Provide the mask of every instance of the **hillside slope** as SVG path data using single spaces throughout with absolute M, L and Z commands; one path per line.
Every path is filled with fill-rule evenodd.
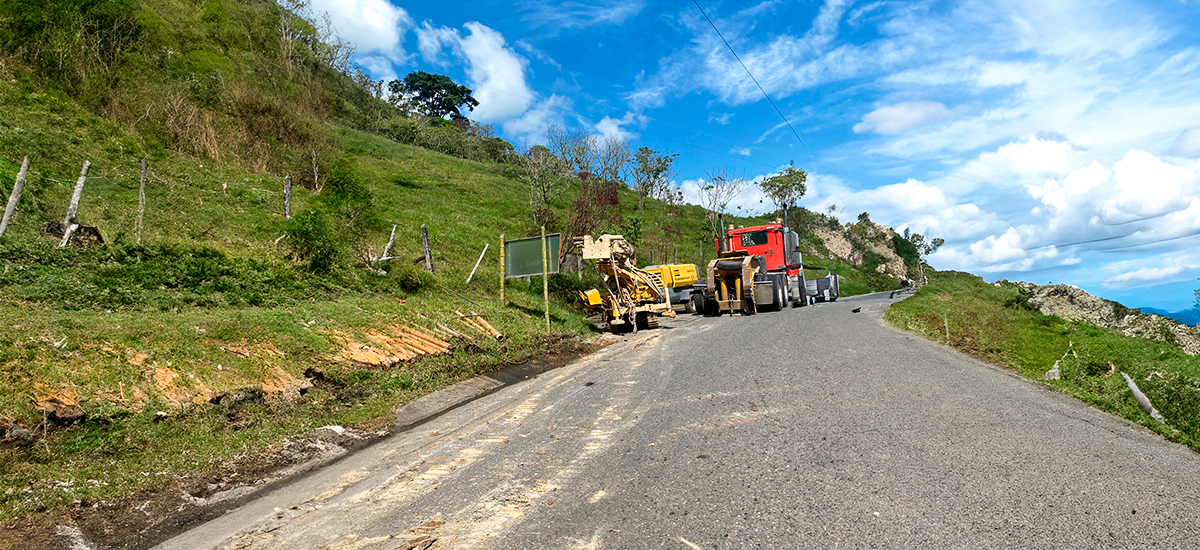
M 552 335 L 541 324 L 541 281 L 509 281 L 506 306 L 498 302 L 497 248 L 502 233 L 510 238 L 536 233 L 525 170 L 510 146 L 474 123 L 460 128 L 441 121 L 412 119 L 377 97 L 379 86 L 345 63 L 344 51 L 316 25 L 284 10 L 273 0 L 97 0 L 83 2 L 17 0 L 0 5 L 0 188 L 6 199 L 26 154 L 32 164 L 16 215 L 0 247 L 0 520 L 120 497 L 179 475 L 216 469 L 223 461 L 326 424 L 380 427 L 395 406 L 461 379 L 562 348 L 596 333 L 573 302 L 574 290 L 593 281 L 568 274 L 552 278 Z M 632 191 L 621 187 L 619 218 L 595 229 L 623 233 L 638 243 L 639 262 L 696 261 L 713 256 L 709 223 L 700 207 L 649 201 L 640 215 Z M 849 234 L 835 219 L 796 209 L 791 213 L 805 239 L 806 265 L 845 276 L 844 294 L 895 289 L 903 282 L 866 252 L 848 258 L 831 253 L 814 229 Z M 61 225 L 83 161 L 91 162 L 76 221 L 96 229 L 105 242 L 58 247 Z M 442 354 L 414 354 L 402 335 L 413 327 L 440 335 L 451 348 Z M 571 178 L 552 207 L 558 221 L 570 218 L 582 184 Z M 502 343 L 471 331 L 461 315 L 479 312 L 506 336 Z M 436 273 L 428 274 L 411 261 L 423 254 L 420 227 L 427 226 Z M 143 227 L 137 225 L 142 158 L 147 160 Z M 393 260 L 379 261 L 394 226 Z M 470 285 L 465 282 L 486 244 L 489 250 Z M 290 220 L 284 214 L 284 182 L 291 187 Z M 738 226 L 764 222 L 763 218 L 727 218 Z M 876 245 L 896 248 L 877 234 Z

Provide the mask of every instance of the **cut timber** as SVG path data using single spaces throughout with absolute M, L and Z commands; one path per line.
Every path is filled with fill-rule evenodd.
M 460 310 L 455 310 L 455 312 L 459 317 L 460 322 L 478 332 L 486 336 L 491 336 L 491 333 L 474 321 L 471 317 L 464 314 Z
M 430 353 L 444 353 L 449 351 L 449 345 L 434 338 L 426 336 L 410 329 L 397 329 L 397 333 L 422 345 L 431 350 Z
M 431 344 L 444 350 L 449 350 L 450 344 L 442 340 L 418 327 L 407 325 L 400 325 L 407 331 Z
M 481 316 L 474 312 L 471 313 L 476 316 L 472 319 L 485 328 L 496 340 L 503 340 L 504 336 Z

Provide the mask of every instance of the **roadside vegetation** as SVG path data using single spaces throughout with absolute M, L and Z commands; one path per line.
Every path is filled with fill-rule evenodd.
M 989 284 L 971 274 L 955 272 L 935 272 L 915 295 L 893 305 L 884 317 L 890 324 L 952 347 L 983 360 L 1009 367 L 1023 376 L 1154 430 L 1167 438 L 1200 450 L 1200 357 L 1187 354 L 1174 343 L 1125 336 L 1100 327 L 1045 315 L 1029 305 L 1014 283 Z M 1155 421 L 1138 406 L 1121 373 L 1130 375 L 1166 420 L 1165 426 Z M 1043 380 L 1044 376 L 1058 361 L 1062 375 L 1060 380 Z

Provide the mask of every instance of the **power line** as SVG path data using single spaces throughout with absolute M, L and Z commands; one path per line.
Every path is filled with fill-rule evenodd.
M 742 61 L 736 52 L 716 27 L 715 24 L 699 4 L 697 0 L 693 0 L 694 3 L 711 26 L 758 88 L 791 131 L 802 146 L 806 146 L 794 128 L 774 102 L 769 95 Z
M 728 157 L 746 163 L 756 164 L 774 170 L 778 168 L 777 166 L 722 152 L 700 146 L 680 140 L 665 136 L 644 131 L 640 131 L 641 134 L 672 142 L 713 154 Z M 577 111 L 556 105 L 545 100 L 541 100 L 490 86 L 480 85 L 483 87 L 545 105 L 545 106 L 586 118 L 589 116 Z M 667 124 L 683 129 L 703 134 L 702 132 L 662 121 L 646 117 Z M 725 140 L 731 143 L 737 144 L 729 140 Z

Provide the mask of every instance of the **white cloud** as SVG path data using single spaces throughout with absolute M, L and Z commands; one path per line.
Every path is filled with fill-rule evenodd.
M 535 93 L 529 88 L 525 78 L 525 60 L 505 45 L 504 37 L 498 32 L 478 22 L 470 22 L 464 25 L 471 33 L 460 42 L 461 53 L 468 61 L 468 77 L 476 89 L 474 96 L 479 102 L 479 106 L 472 112 L 472 117 L 484 122 L 503 120 L 522 114 L 529 106 Z
M 1200 266 L 1175 265 L 1168 267 L 1160 267 L 1156 268 L 1146 267 L 1123 273 L 1105 280 L 1102 285 L 1104 288 L 1111 289 L 1125 286 L 1135 288 L 1155 285 L 1179 280 L 1175 278 L 1186 270 L 1200 268 Z
M 449 63 L 443 52 L 448 48 L 464 62 L 469 85 L 480 105 L 471 112 L 470 118 L 487 123 L 504 121 L 523 115 L 537 98 L 526 80 L 526 60 L 508 47 L 502 34 L 489 27 L 478 22 L 468 22 L 463 27 L 470 33 L 464 36 L 456 30 L 445 27 L 436 27 L 425 21 L 417 31 L 419 48 L 425 60 L 442 65 Z
M 461 36 L 457 30 L 447 27 L 434 27 L 430 21 L 424 21 L 420 27 L 416 29 L 418 40 L 418 49 L 424 61 L 443 67 L 447 66 L 450 60 L 446 55 L 447 48 L 453 50 L 461 41 Z
M 634 124 L 644 124 L 646 119 L 632 112 L 628 112 L 619 119 L 616 119 L 606 116 L 598 123 L 595 126 L 596 131 L 604 138 L 615 138 L 623 140 L 627 142 L 637 138 L 638 134 L 625 129 L 624 127 Z
M 413 28 L 413 21 L 405 10 L 385 0 L 313 0 L 310 7 L 313 13 L 320 15 L 327 13 L 337 35 L 355 45 L 357 55 L 382 57 L 399 64 L 404 62 L 407 57 L 402 46 L 404 37 L 408 29 Z
M 550 3 L 537 1 L 524 1 L 518 3 L 524 13 L 521 18 L 535 27 L 548 27 L 554 30 L 582 28 L 603 25 L 619 25 L 640 13 L 645 5 L 644 0 L 602 0 L 589 2 L 567 1 Z
M 725 125 L 729 124 L 730 119 L 734 113 L 723 112 L 719 113 L 709 113 L 708 122 L 714 122 L 720 125 Z
M 733 154 L 739 155 L 745 157 L 751 156 L 752 152 L 749 147 L 735 147 L 729 151 Z
M 943 103 L 926 101 L 924 102 L 911 102 L 882 107 L 865 115 L 860 123 L 856 124 L 852 129 L 856 133 L 873 132 L 888 135 L 901 133 L 910 129 L 934 123 L 947 118 L 948 111 Z
M 514 142 L 525 147 L 546 142 L 545 136 L 548 124 L 553 123 L 563 124 L 564 112 L 572 109 L 573 105 L 569 98 L 557 95 L 552 95 L 546 100 L 536 105 L 520 116 L 503 122 L 501 126 L 506 135 Z
M 1174 142 L 1170 151 L 1170 155 L 1185 157 L 1200 157 L 1200 128 L 1192 128 L 1181 133 Z

